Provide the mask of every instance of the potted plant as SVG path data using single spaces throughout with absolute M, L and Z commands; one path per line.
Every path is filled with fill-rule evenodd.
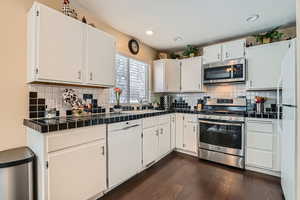
M 193 57 L 197 55 L 198 55 L 199 48 L 198 50 L 198 48 L 191 45 L 187 45 L 186 49 L 184 50 L 183 55 L 185 57 Z
M 279 27 L 277 27 L 275 28 L 270 31 L 263 33 L 261 33 L 253 36 L 256 38 L 256 41 L 262 43 L 260 44 L 265 44 L 270 43 L 274 41 L 278 41 L 282 38 L 284 34 L 279 32 L 279 30 L 278 32 Z
M 121 111 L 120 101 L 120 97 L 122 93 L 122 89 L 120 88 L 114 88 L 115 95 L 116 101 L 116 105 L 114 106 L 114 110 L 118 112 L 119 111 Z

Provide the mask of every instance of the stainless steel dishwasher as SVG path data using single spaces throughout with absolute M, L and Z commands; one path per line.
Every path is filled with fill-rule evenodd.
M 25 147 L 20 148 L 12 149 L 0 152 L 0 200 L 34 200 L 34 179 L 33 168 L 34 154 L 29 148 Z

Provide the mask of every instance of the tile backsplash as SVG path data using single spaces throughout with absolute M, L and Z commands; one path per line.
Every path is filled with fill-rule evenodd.
M 206 92 L 202 93 L 185 93 L 169 94 L 172 96 L 176 99 L 181 98 L 190 106 L 192 107 L 196 105 L 198 100 L 199 99 L 205 97 L 203 96 L 208 96 L 212 98 L 230 98 L 241 97 L 245 97 L 252 103 L 254 103 L 254 100 L 255 96 L 262 96 L 267 98 L 266 105 L 267 106 L 270 104 L 276 104 L 277 98 L 277 92 L 275 91 L 247 91 L 246 89 L 246 85 L 244 84 L 229 84 L 227 85 L 211 85 L 206 87 Z
M 59 112 L 61 117 L 66 115 L 66 111 L 71 109 L 71 106 L 65 103 L 64 103 L 62 95 L 65 89 L 73 89 L 78 96 L 82 99 L 86 98 L 86 95 L 92 95 L 92 99 L 96 100 L 97 104 L 105 109 L 109 109 L 110 103 L 109 105 L 110 91 L 109 89 L 95 88 L 86 88 L 70 86 L 63 86 L 49 85 L 36 84 L 32 85 L 29 85 L 29 91 L 32 92 L 37 92 L 37 96 L 36 98 L 45 100 L 45 104 L 47 107 L 47 109 L 56 108 Z M 32 114 L 30 111 L 30 105 L 29 108 L 28 112 Z

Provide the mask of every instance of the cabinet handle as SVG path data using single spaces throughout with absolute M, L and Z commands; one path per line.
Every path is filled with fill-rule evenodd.
M 220 59 L 220 54 L 219 55 L 218 53 L 217 58 Z
M 187 145 L 183 144 L 183 148 L 184 147 Z
M 94 73 L 90 72 L 90 80 L 93 80 L 93 74 Z
M 102 154 L 104 157 L 105 153 L 105 147 L 103 146 L 101 147 L 102 151 Z
M 81 80 L 81 71 L 78 71 L 78 79 Z
M 159 130 L 156 130 L 156 136 L 159 136 Z
M 229 53 L 227 51 L 226 53 L 226 58 L 230 57 L 229 56 Z
M 193 132 L 197 131 L 196 130 L 195 126 L 193 126 Z
M 163 133 L 163 129 L 161 127 L 160 132 L 161 136 Z

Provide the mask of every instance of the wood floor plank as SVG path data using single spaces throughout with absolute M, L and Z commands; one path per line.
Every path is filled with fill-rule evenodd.
M 248 171 L 240 170 L 205 161 L 178 153 L 172 153 L 155 165 L 111 191 L 98 200 L 283 200 L 281 187 L 279 178 Z

